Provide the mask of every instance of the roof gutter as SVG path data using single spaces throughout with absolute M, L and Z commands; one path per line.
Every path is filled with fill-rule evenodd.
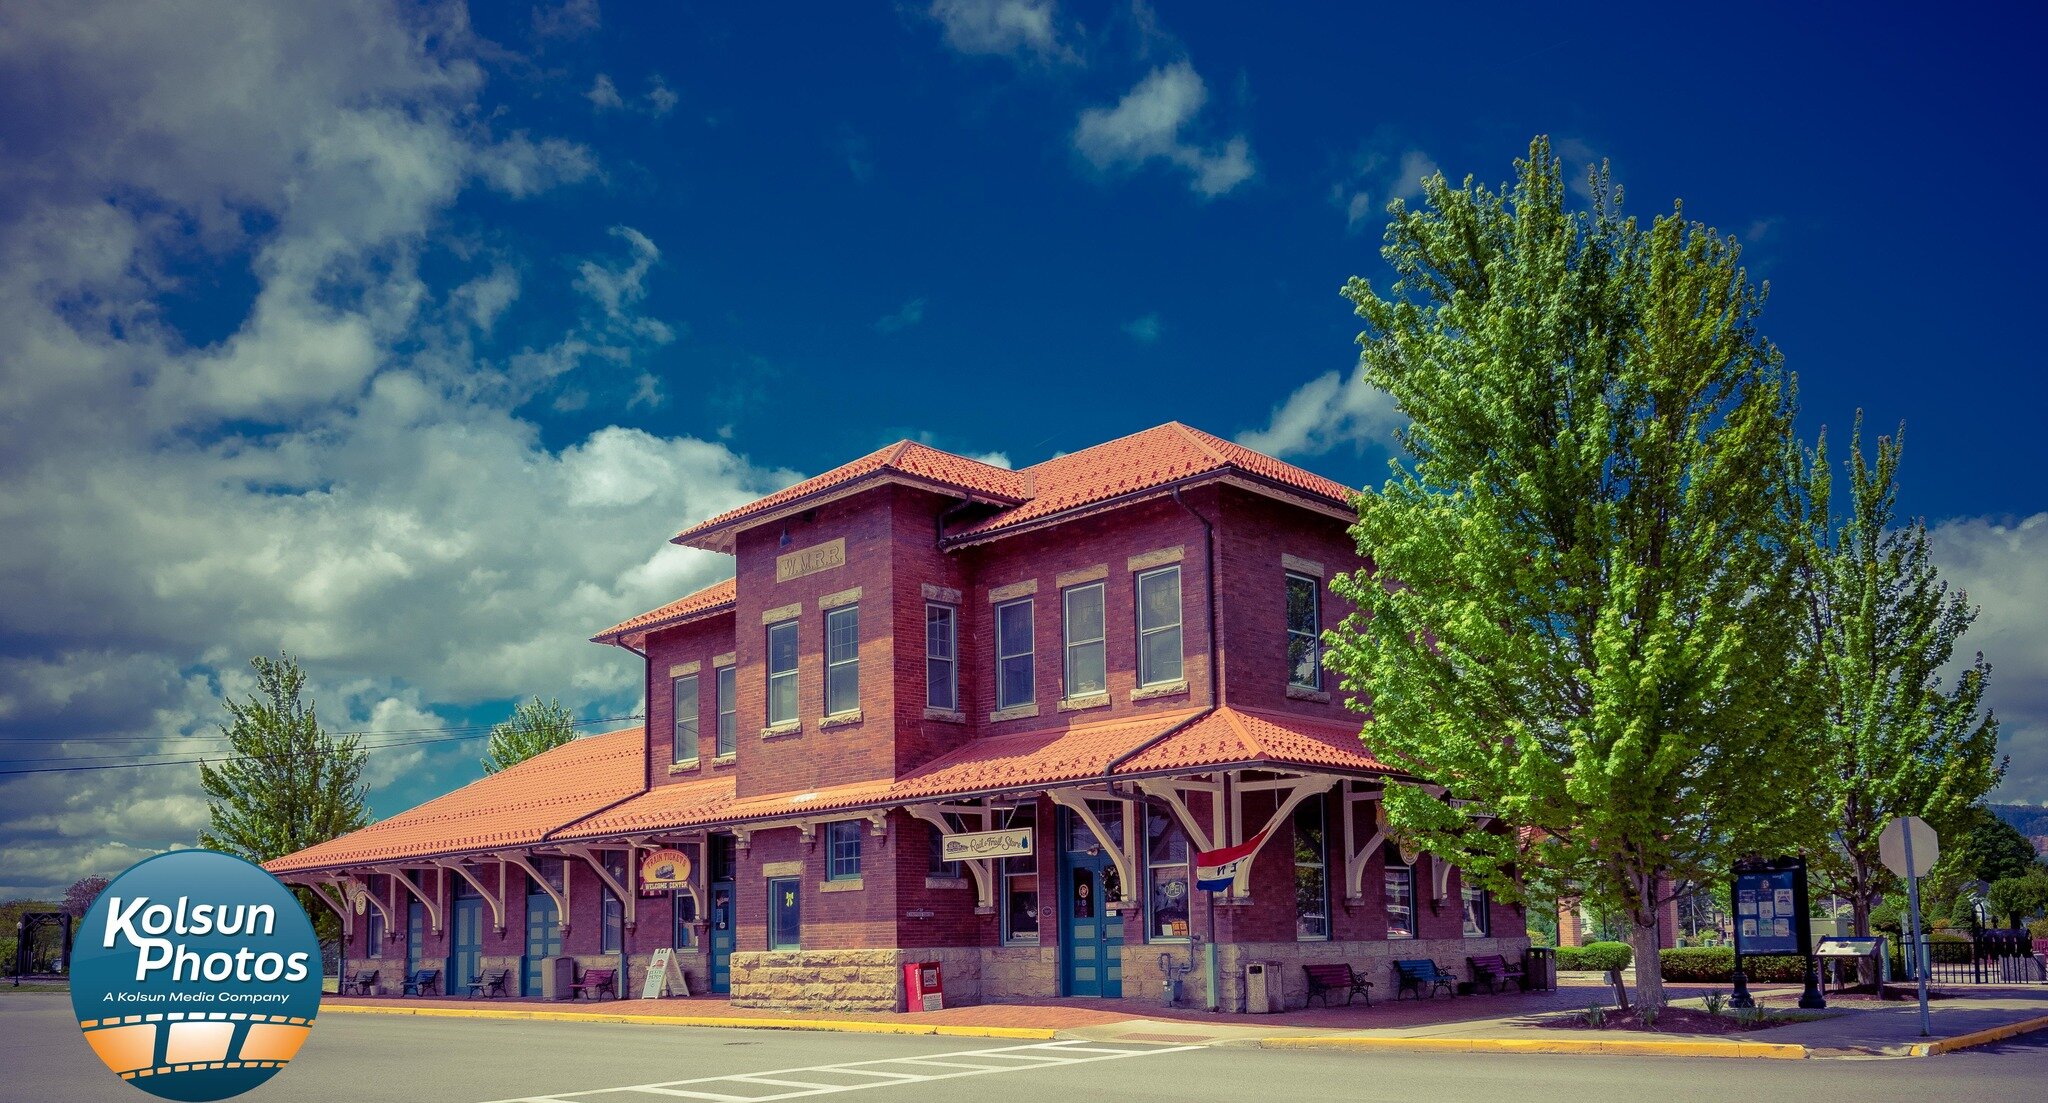
M 1102 778 L 1105 790 L 1113 793 L 1113 775 L 1118 767 L 1194 724 L 1211 716 L 1223 703 L 1222 681 L 1218 661 L 1218 615 L 1215 536 L 1213 522 L 1181 500 L 1181 486 L 1187 479 L 1172 484 L 1171 496 L 1175 504 L 1195 518 L 1203 526 L 1205 562 L 1208 648 L 1209 704 L 1201 711 L 1112 758 L 1103 769 Z

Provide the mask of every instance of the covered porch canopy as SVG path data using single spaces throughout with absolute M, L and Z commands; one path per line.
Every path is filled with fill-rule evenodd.
M 757 832 L 794 826 L 809 844 L 823 822 L 866 819 L 874 836 L 886 836 L 890 813 L 900 811 L 949 833 L 999 828 L 1006 811 L 1041 793 L 1088 826 L 1126 885 L 1140 884 L 1139 832 L 1112 837 L 1090 802 L 1155 800 L 1170 811 L 1197 851 L 1236 845 L 1282 823 L 1302 801 L 1334 789 L 1341 794 L 1342 889 L 1347 902 L 1361 902 L 1366 864 L 1386 838 L 1378 803 L 1387 783 L 1407 780 L 1366 753 L 1355 725 L 1227 706 L 1018 732 L 975 740 L 902 778 L 738 799 L 730 775 L 648 789 L 645 735 L 637 728 L 580 739 L 360 830 L 265 864 L 281 881 L 309 888 L 340 917 L 345 934 L 353 936 L 355 919 L 375 908 L 395 939 L 402 902 L 418 898 L 435 933 L 443 929 L 442 901 L 455 878 L 482 896 L 497 931 L 518 920 L 509 911 L 524 894 L 520 873 L 553 898 L 566 931 L 571 878 L 558 889 L 532 864 L 540 856 L 585 862 L 621 902 L 627 929 L 634 926 L 640 849 L 701 841 L 712 831 L 731 833 L 742 852 Z M 965 860 L 983 915 L 995 911 L 998 878 L 995 858 Z M 1272 806 L 1254 818 L 1247 821 L 1247 796 L 1272 793 Z M 1244 862 L 1229 897 L 1248 898 L 1250 862 Z M 604 851 L 627 851 L 623 874 L 603 860 Z M 1445 896 L 1447 865 L 1439 862 L 1432 898 Z M 387 874 L 382 895 L 368 888 L 373 874 Z

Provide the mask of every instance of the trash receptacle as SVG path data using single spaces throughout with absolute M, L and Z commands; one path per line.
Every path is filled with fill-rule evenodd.
M 541 995 L 544 1000 L 566 1000 L 574 998 L 574 979 L 576 960 L 572 957 L 564 955 L 542 958 Z
M 1556 989 L 1556 953 L 1554 948 L 1532 946 L 1525 952 L 1524 973 L 1530 990 L 1550 991 Z
M 1280 973 L 1276 963 L 1257 961 L 1246 964 L 1245 972 L 1245 1013 L 1272 1013 L 1282 1010 L 1284 1006 Z
M 915 962 L 903 964 L 906 1011 L 911 1012 L 943 1010 L 944 1006 L 943 989 L 940 962 Z

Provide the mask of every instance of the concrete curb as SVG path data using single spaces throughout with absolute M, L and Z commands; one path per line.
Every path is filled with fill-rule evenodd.
M 1058 1032 L 1052 1028 L 1040 1028 L 914 1023 L 882 1023 L 854 1020 L 823 1020 L 664 1015 L 441 1007 L 372 1006 L 337 1004 L 321 1007 L 321 1013 L 338 1013 L 484 1019 L 511 1021 L 544 1021 L 750 1029 L 1041 1040 L 1053 1040 Z
M 1260 1039 L 1260 1048 L 1293 1049 L 1421 1050 L 1478 1053 L 1525 1053 L 1622 1056 L 1667 1056 L 1732 1058 L 1807 1059 L 1810 1055 L 1805 1045 L 1755 1042 L 1693 1041 L 1659 1041 L 1643 1039 L 1567 1039 L 1513 1038 L 1470 1039 L 1425 1037 L 1285 1037 Z
M 2048 1027 L 2048 1016 L 2042 1016 L 2016 1023 L 1990 1028 L 1948 1038 L 1915 1044 L 1908 1048 L 1906 1055 L 1914 1057 L 1931 1056 L 1984 1045 Z

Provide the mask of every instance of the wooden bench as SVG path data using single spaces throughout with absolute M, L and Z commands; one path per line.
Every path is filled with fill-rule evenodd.
M 1451 974 L 1441 970 L 1432 959 L 1408 959 L 1394 961 L 1398 985 L 1396 999 L 1405 991 L 1413 991 L 1419 1001 L 1423 996 L 1423 988 L 1428 985 L 1432 999 L 1437 989 L 1441 989 L 1454 998 L 1456 993 L 1456 978 Z
M 440 971 L 436 969 L 420 969 L 411 974 L 402 987 L 401 995 L 417 995 L 423 997 L 433 993 L 438 986 Z
M 348 984 L 355 988 L 358 995 L 367 996 L 374 994 L 379 984 L 380 974 L 379 970 L 372 969 L 358 971 Z
M 487 996 L 491 994 L 506 995 L 511 973 L 509 969 L 486 972 L 471 980 L 468 985 L 470 998 L 474 999 L 481 995 Z
M 1467 958 L 1473 981 L 1484 985 L 1489 993 L 1505 991 L 1509 982 L 1513 982 L 1523 991 L 1527 991 L 1527 979 L 1522 964 L 1508 962 L 1502 955 L 1494 954 Z
M 611 994 L 617 973 L 617 969 L 590 969 L 583 972 L 582 979 L 571 986 L 572 992 L 578 997 L 587 993 L 594 996 L 599 993 Z
M 1334 992 L 1342 991 L 1346 994 L 1348 1007 L 1355 995 L 1364 995 L 1366 1007 L 1370 1007 L 1371 982 L 1361 977 L 1346 963 L 1329 963 L 1303 964 L 1308 986 L 1307 1000 L 1321 996 L 1326 1007 L 1330 1006 L 1329 997 Z

